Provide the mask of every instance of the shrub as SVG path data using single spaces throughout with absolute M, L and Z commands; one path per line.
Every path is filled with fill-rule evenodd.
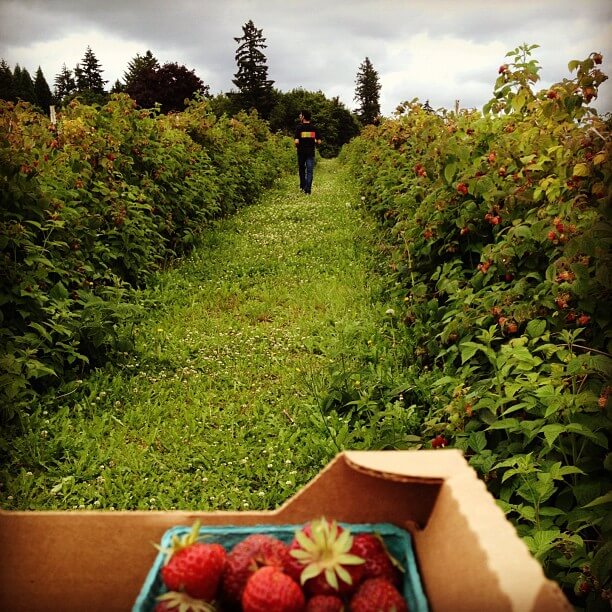
M 529 57 L 533 47 L 523 46 L 507 54 L 512 60 L 500 67 L 493 100 L 482 111 L 427 113 L 417 101 L 401 105 L 395 118 L 367 129 L 341 153 L 358 175 L 365 205 L 377 216 L 384 230 L 391 280 L 401 304 L 411 359 L 405 366 L 415 388 L 424 368 L 436 374 L 427 398 L 421 434 L 436 448 L 442 440 L 462 449 L 549 575 L 558 580 L 577 603 L 588 592 L 588 606 L 609 596 L 609 546 L 600 545 L 610 534 L 610 459 L 608 444 L 611 423 L 610 286 L 610 125 L 587 106 L 606 77 L 599 71 L 600 54 L 569 64 L 576 75 L 544 91 L 533 92 L 530 85 L 538 80 L 539 65 Z
M 0 417 L 9 418 L 25 408 L 36 392 L 56 382 L 77 377 L 85 367 L 102 364 L 111 354 L 130 349 L 132 325 L 139 313 L 132 299 L 134 288 L 144 285 L 153 273 L 171 260 L 189 251 L 211 218 L 229 213 L 251 202 L 287 168 L 291 142 L 271 134 L 264 123 L 255 116 L 243 115 L 233 120 L 215 118 L 204 101 L 193 102 L 184 113 L 165 116 L 146 110 L 137 110 L 128 95 L 115 95 L 103 108 L 71 102 L 54 124 L 27 104 L 0 103 L 0 235 L 2 292 L 0 300 Z

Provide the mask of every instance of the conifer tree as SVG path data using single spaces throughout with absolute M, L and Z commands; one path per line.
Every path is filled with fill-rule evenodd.
M 268 117 L 274 103 L 273 81 L 268 79 L 267 59 L 262 50 L 266 48 L 265 39 L 262 34 L 262 30 L 256 28 L 252 20 L 249 20 L 242 28 L 244 36 L 233 39 L 239 44 L 235 56 L 238 69 L 232 82 L 237 86 L 239 92 L 233 95 L 238 99 L 240 107 L 246 110 L 256 109 L 264 118 Z
M 108 82 L 102 79 L 102 68 L 91 48 L 88 46 L 84 56 L 80 64 L 75 67 L 75 78 L 78 92 L 83 92 L 88 91 L 97 94 L 104 94 L 104 85 Z
M 137 53 L 135 57 L 128 63 L 127 69 L 124 73 L 124 81 L 126 88 L 128 88 L 143 77 L 147 72 L 160 70 L 160 66 L 158 60 L 153 55 L 151 51 L 147 50 L 144 57 Z
M 54 101 L 58 104 L 62 104 L 64 100 L 75 92 L 76 88 L 76 83 L 72 71 L 66 67 L 66 64 L 63 64 L 62 69 L 55 78 L 54 85 Z
M 52 95 L 51 91 L 40 66 L 39 66 L 35 76 L 34 87 L 37 105 L 42 109 L 44 113 L 49 114 L 49 108 L 52 103 Z
M 378 74 L 367 56 L 360 66 L 357 74 L 355 99 L 359 104 L 357 114 L 362 123 L 365 125 L 374 123 L 380 115 L 380 104 L 379 100 L 380 86 Z
M 14 85 L 13 74 L 7 62 L 3 58 L 0 61 L 0 99 L 8 101 L 15 101 L 15 89 Z
M 121 93 L 125 92 L 125 85 L 118 79 L 116 79 L 116 80 L 112 87 L 110 91 L 111 94 L 117 93 Z
M 13 79 L 15 91 L 15 95 L 17 99 L 32 103 L 36 103 L 36 97 L 34 88 L 34 84 L 28 70 L 25 68 L 21 68 L 17 63 L 13 75 Z

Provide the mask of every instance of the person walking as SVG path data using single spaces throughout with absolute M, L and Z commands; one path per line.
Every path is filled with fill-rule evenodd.
M 321 144 L 321 139 L 319 131 L 311 121 L 311 114 L 309 110 L 301 110 L 299 117 L 300 122 L 296 128 L 295 133 L 294 140 L 297 151 L 300 185 L 300 189 L 306 194 L 310 194 L 312 187 L 315 158 L 315 147 Z

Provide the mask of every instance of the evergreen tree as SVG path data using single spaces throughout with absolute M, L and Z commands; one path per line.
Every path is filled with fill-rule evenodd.
M 116 93 L 121 93 L 125 92 L 125 85 L 118 79 L 116 79 L 116 80 L 112 87 L 110 91 L 111 94 Z
M 238 93 L 234 94 L 238 99 L 240 107 L 246 110 L 256 109 L 262 117 L 267 118 L 274 103 L 273 85 L 274 81 L 268 79 L 267 58 L 261 50 L 266 48 L 265 39 L 262 35 L 262 30 L 255 27 L 252 20 L 242 26 L 243 36 L 233 39 L 239 44 L 235 56 L 238 69 L 233 82 L 238 89 Z
M 15 90 L 16 99 L 32 103 L 36 103 L 36 96 L 34 88 L 34 84 L 28 70 L 25 68 L 21 68 L 17 63 L 13 75 L 13 79 Z
M 54 86 L 54 102 L 57 104 L 62 104 L 67 97 L 72 95 L 76 90 L 76 83 L 72 71 L 67 68 L 65 64 L 63 64 L 61 72 L 55 77 Z
M 16 101 L 13 74 L 9 66 L 5 60 L 1 58 L 0 63 L 0 99 L 8 101 Z
M 37 105 L 42 109 L 44 113 L 49 114 L 49 108 L 52 103 L 52 95 L 51 91 L 40 66 L 39 66 L 35 76 L 34 87 Z
M 359 107 L 356 113 L 364 125 L 375 123 L 380 114 L 379 92 L 381 88 L 378 75 L 368 57 L 367 56 L 360 66 L 357 74 L 355 100 L 359 102 Z
M 75 68 L 75 78 L 78 92 L 84 92 L 88 91 L 97 94 L 104 94 L 104 85 L 108 82 L 102 79 L 102 69 L 100 64 L 90 47 L 88 46 L 80 65 L 79 63 Z
M 126 88 L 129 88 L 136 80 L 141 80 L 142 75 L 150 71 L 156 71 L 160 69 L 159 63 L 150 50 L 147 50 L 144 56 L 138 54 L 128 63 L 128 67 L 124 74 L 124 80 Z

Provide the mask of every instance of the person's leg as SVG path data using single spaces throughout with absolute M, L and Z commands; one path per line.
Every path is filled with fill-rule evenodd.
M 313 178 L 315 160 L 314 156 L 306 158 L 305 163 L 306 170 L 305 173 L 305 192 L 309 194 L 311 193 Z
M 302 155 L 298 153 L 298 166 L 300 185 L 300 189 L 305 192 L 306 189 L 306 158 Z

